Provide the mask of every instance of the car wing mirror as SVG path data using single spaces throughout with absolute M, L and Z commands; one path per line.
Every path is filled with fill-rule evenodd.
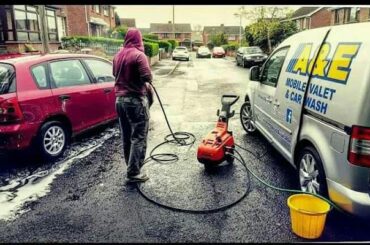
M 249 80 L 252 81 L 260 81 L 260 67 L 258 66 L 254 66 L 250 68 L 249 75 Z

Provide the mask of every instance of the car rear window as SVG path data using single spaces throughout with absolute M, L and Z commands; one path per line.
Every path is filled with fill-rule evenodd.
M 255 48 L 247 48 L 245 49 L 245 53 L 250 54 L 263 53 L 261 49 L 257 47 Z
M 0 95 L 10 93 L 12 93 L 16 91 L 15 82 L 15 71 L 13 67 L 13 66 L 6 64 L 0 64 Z

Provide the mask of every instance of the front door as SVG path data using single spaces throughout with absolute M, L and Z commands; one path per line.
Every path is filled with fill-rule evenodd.
M 112 64 L 107 61 L 96 59 L 90 58 L 92 59 L 84 59 L 85 63 L 89 69 L 97 85 L 101 89 L 101 93 L 104 94 L 105 102 L 103 106 L 105 113 L 105 119 L 107 120 L 115 118 L 117 115 L 115 108 L 115 96 L 114 87 L 115 79 L 113 75 L 113 71 Z
M 281 138 L 285 138 L 284 132 L 280 129 L 282 125 L 279 121 L 278 115 L 281 114 L 279 110 L 280 110 L 278 103 L 278 98 L 276 98 L 276 89 L 278 82 L 281 82 L 280 75 L 281 69 L 282 67 L 289 48 L 287 47 L 283 47 L 273 53 L 269 60 L 267 60 L 262 69 L 260 84 L 256 90 L 255 97 L 254 110 L 256 121 L 256 125 L 260 130 L 268 139 L 269 141 L 273 141 L 275 142 Z

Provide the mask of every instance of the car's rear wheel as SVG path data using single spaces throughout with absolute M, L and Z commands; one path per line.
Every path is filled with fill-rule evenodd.
M 302 191 L 317 194 L 328 197 L 328 193 L 326 181 L 326 178 L 321 159 L 318 153 L 314 147 L 310 146 L 305 146 L 300 152 L 298 156 L 297 162 L 297 166 L 298 176 L 300 188 Z
M 241 123 L 244 129 L 248 134 L 252 134 L 256 131 L 255 122 L 254 122 L 252 110 L 250 101 L 248 100 L 241 106 L 240 113 L 240 117 Z
M 38 135 L 37 140 L 37 145 L 39 149 L 40 154 L 43 159 L 53 161 L 57 160 L 61 156 L 62 156 L 66 148 L 69 141 L 69 134 L 65 126 L 61 122 L 55 121 L 51 121 L 45 123 L 41 128 Z

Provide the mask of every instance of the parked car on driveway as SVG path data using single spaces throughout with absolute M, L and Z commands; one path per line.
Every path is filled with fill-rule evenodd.
M 190 55 L 190 54 L 187 47 L 183 46 L 179 46 L 177 47 L 173 50 L 172 59 L 175 60 L 185 60 L 189 61 Z
M 202 46 L 197 50 L 196 57 L 199 58 L 211 58 L 211 53 L 208 47 Z
M 0 149 L 11 150 L 17 150 L 34 146 L 43 157 L 49 160 L 54 160 L 62 155 L 71 137 L 85 130 L 110 121 L 116 119 L 114 85 L 114 77 L 112 73 L 112 64 L 107 60 L 92 55 L 54 54 L 38 55 L 9 59 L 0 61 Z
M 236 58 L 236 62 L 237 66 L 241 65 L 245 68 L 251 67 L 253 65 L 260 65 L 264 63 L 268 57 L 258 46 L 253 46 L 249 47 L 240 47 L 237 51 Z
M 213 48 L 212 57 L 215 58 L 221 58 L 225 57 L 225 50 L 221 47 L 215 47 Z
M 370 216 L 370 68 L 370 35 L 364 35 L 370 28 L 369 22 L 318 28 L 300 32 L 291 36 L 280 44 L 269 57 L 262 67 L 255 66 L 250 69 L 249 73 L 250 77 L 244 103 L 241 108 L 240 115 L 242 125 L 249 134 L 258 130 L 296 170 L 296 179 L 302 191 L 328 196 L 334 202 L 346 211 L 369 220 Z

